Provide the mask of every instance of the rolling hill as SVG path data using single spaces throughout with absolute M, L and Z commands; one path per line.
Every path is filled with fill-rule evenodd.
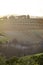
M 43 52 L 43 18 L 30 18 L 28 14 L 27 16 L 23 15 L 21 16 L 7 16 L 0 18 L 0 33 L 3 33 L 0 35 L 0 37 L 1 35 L 0 40 L 3 41 L 4 38 L 4 42 L 5 43 L 7 44 L 5 44 L 0 45 L 1 46 L 0 49 L 0 53 L 9 57 L 11 53 L 11 56 L 17 55 L 15 56 L 22 56 L 35 53 Z M 4 35 L 5 35 L 5 36 L 4 37 Z M 0 41 L 0 43 L 1 43 L 1 42 Z M 10 51 L 10 52 L 9 53 L 9 51 Z M 19 54 L 20 52 L 20 55 Z M 2 42 L 2 43 L 3 43 L 3 42 Z

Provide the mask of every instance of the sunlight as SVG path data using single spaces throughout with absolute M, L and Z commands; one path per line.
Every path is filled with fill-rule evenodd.
M 17 15 L 21 15 L 25 14 L 25 15 L 29 14 L 31 16 L 43 16 L 43 0 L 0 0 L 0 16 L 5 15 L 11 15 L 12 14 Z

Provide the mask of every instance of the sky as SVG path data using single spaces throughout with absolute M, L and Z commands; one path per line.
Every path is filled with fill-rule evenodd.
M 0 0 L 0 16 L 7 15 L 13 15 L 11 14 L 16 15 L 28 15 L 29 14 L 31 16 L 43 16 L 43 0 Z

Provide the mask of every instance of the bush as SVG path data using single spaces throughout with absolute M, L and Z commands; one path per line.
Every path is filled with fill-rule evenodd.
M 43 54 L 37 54 L 39 55 L 35 54 L 37 55 L 28 56 L 20 57 L 21 58 L 16 57 L 8 58 L 10 59 L 5 59 L 5 57 L 1 56 L 0 57 L 0 65 L 43 65 Z

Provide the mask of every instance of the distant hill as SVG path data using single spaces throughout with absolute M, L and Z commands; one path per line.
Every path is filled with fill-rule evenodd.
M 32 41 L 33 39 L 33 41 L 35 40 L 39 41 L 37 40 L 43 39 L 43 17 L 42 19 L 40 18 L 30 18 L 30 16 L 29 15 L 25 16 L 27 15 L 16 16 L 10 15 L 12 16 L 5 16 L 1 18 L 0 19 L 0 32 L 3 32 L 9 35 L 10 36 L 11 34 L 13 38 L 14 37 L 18 38 L 18 36 L 20 36 L 22 40 L 24 37 L 24 36 L 27 37 L 28 40 L 32 39 L 30 40 Z M 15 33 L 14 34 L 14 32 L 15 32 Z M 22 37 L 23 35 L 23 38 Z M 19 39 L 20 39 L 20 38 L 19 37 Z M 27 38 L 25 38 L 25 39 L 26 39 Z
M 15 56 L 13 55 L 19 56 L 29 55 L 30 54 L 43 52 L 43 18 L 30 18 L 30 16 L 29 15 L 25 16 L 27 15 L 18 16 L 14 16 L 13 15 L 9 16 L 5 16 L 1 18 L 0 19 L 0 34 L 1 32 L 0 36 L 1 35 L 0 39 L 0 43 L 5 43 L 7 44 L 4 44 L 0 45 L 1 46 L 0 49 L 0 53 L 2 53 L 4 55 L 9 56 L 7 57 L 11 56 Z M 4 37 L 4 35 L 5 35 L 5 36 Z M 3 41 L 4 39 L 4 42 Z M 16 40 L 16 41 L 15 42 L 15 40 Z M 12 47 L 13 46 L 15 47 Z M 9 53 L 9 51 L 10 51 L 10 52 Z M 20 55 L 19 54 L 20 52 Z
M 0 30 L 3 31 L 22 31 L 35 30 L 33 29 L 38 30 L 36 29 L 40 30 L 43 29 L 43 19 L 39 18 L 30 18 L 29 15 L 25 16 L 27 15 L 24 15 L 20 16 L 11 16 L 7 17 L 7 16 L 0 18 Z

